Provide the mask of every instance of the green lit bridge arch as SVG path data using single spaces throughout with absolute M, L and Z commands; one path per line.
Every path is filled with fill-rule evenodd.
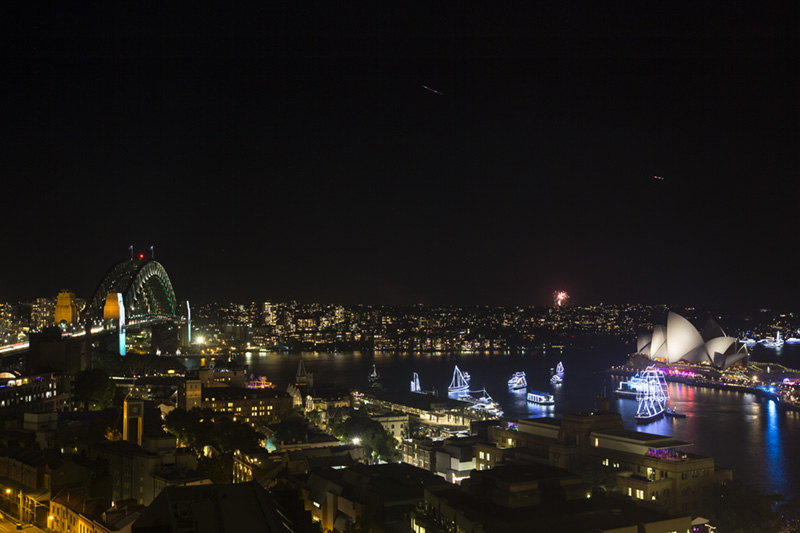
M 84 310 L 84 314 L 96 318 L 102 318 L 106 297 L 109 292 L 122 293 L 124 302 L 126 322 L 130 325 L 167 321 L 182 322 L 182 313 L 168 274 L 162 265 L 154 260 L 139 260 L 127 259 L 114 264 L 104 275 Z

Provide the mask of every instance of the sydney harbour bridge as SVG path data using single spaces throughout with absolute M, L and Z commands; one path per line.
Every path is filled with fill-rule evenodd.
M 120 336 L 120 343 L 124 342 L 125 330 L 140 330 L 146 328 L 152 330 L 153 350 L 164 348 L 166 352 L 175 353 L 179 340 L 178 331 L 185 332 L 183 343 L 190 343 L 190 310 L 187 302 L 181 304 L 176 297 L 170 278 L 162 265 L 153 259 L 146 260 L 141 255 L 139 259 L 126 259 L 112 265 L 103 277 L 81 313 L 82 318 L 93 327 L 102 327 L 106 330 L 115 328 Z M 120 344 L 121 352 L 124 356 L 124 344 Z M 60 316 L 56 308 L 56 317 Z
M 147 330 L 151 331 L 151 353 L 175 354 L 181 346 L 187 346 L 191 341 L 191 315 L 188 302 L 182 302 L 177 299 L 170 279 L 163 265 L 151 258 L 147 259 L 141 255 L 117 262 L 106 271 L 90 298 L 82 309 L 78 309 L 74 294 L 62 290 L 57 299 L 54 315 L 54 326 L 61 329 L 61 337 L 89 337 L 108 350 L 119 351 L 120 355 L 126 355 L 126 333 Z M 0 356 L 27 352 L 30 346 L 28 342 L 0 347 Z

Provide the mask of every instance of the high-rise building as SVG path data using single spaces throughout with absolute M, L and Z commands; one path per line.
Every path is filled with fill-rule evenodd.
M 30 322 L 31 327 L 35 329 L 41 329 L 53 325 L 54 312 L 55 304 L 53 300 L 45 298 L 37 298 L 33 303 L 31 307 Z
M 263 302 L 263 325 L 268 326 L 276 326 L 276 321 L 275 312 L 273 304 L 270 302 Z

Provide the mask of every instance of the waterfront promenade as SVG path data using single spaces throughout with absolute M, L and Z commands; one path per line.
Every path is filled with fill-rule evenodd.
M 762 398 L 773 399 L 783 408 L 800 411 L 800 370 L 791 369 L 777 363 L 749 363 L 746 368 L 738 368 L 721 371 L 712 367 L 687 364 L 669 364 L 654 362 L 642 356 L 632 355 L 624 365 L 613 366 L 606 371 L 609 375 L 631 377 L 653 364 L 662 369 L 667 381 L 708 388 L 754 394 Z

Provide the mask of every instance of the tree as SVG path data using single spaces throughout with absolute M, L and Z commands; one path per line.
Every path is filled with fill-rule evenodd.
M 224 453 L 228 453 L 237 450 L 250 450 L 257 449 L 265 438 L 265 436 L 254 429 L 249 424 L 224 418 L 217 422 L 212 433 L 212 440 L 216 443 L 219 450 Z
M 380 423 L 367 417 L 351 417 L 333 428 L 333 433 L 337 438 L 350 442 L 357 438 L 359 442 L 374 458 L 389 462 L 396 462 L 400 455 L 397 449 L 397 442 L 392 435 L 388 433 Z
M 214 428 L 214 420 L 215 414 L 213 410 L 207 409 L 194 408 L 189 411 L 182 409 L 174 409 L 165 417 L 165 426 L 167 430 L 178 438 L 183 445 L 193 449 L 199 454 L 202 454 L 203 447 L 212 442 L 212 435 Z
M 780 530 L 781 522 L 780 515 L 773 510 L 773 503 L 778 500 L 780 496 L 766 496 L 751 486 L 739 481 L 733 481 L 723 485 L 717 485 L 713 488 L 711 500 L 708 510 L 708 517 L 712 525 L 717 526 L 717 533 L 757 533 Z
M 201 456 L 198 460 L 197 473 L 206 477 L 216 484 L 232 483 L 232 471 L 233 467 L 232 454 L 221 454 L 213 457 Z
M 106 408 L 112 406 L 116 387 L 104 370 L 95 368 L 82 371 L 76 378 L 73 385 L 73 393 L 76 400 L 83 402 L 87 405 L 89 410 L 101 410 Z
M 272 432 L 271 439 L 275 445 L 281 442 L 306 442 L 308 431 L 307 425 L 303 419 L 295 417 L 286 418 L 275 424 L 270 425 L 269 428 Z
M 123 437 L 122 432 L 118 429 L 109 427 L 105 434 L 105 438 L 110 441 L 122 441 Z
M 612 469 L 593 462 L 586 465 L 583 469 L 582 473 L 584 480 L 588 482 L 592 487 L 602 487 L 606 490 L 611 490 L 617 487 L 618 483 L 617 482 L 616 472 Z
M 256 431 L 248 424 L 223 417 L 216 421 L 216 413 L 210 409 L 193 408 L 192 410 L 174 409 L 165 417 L 165 427 L 171 434 L 175 435 L 182 444 L 195 450 L 199 455 L 203 455 L 203 448 L 207 445 L 215 445 L 222 453 L 229 453 L 238 449 L 249 450 L 259 447 L 264 435 Z

